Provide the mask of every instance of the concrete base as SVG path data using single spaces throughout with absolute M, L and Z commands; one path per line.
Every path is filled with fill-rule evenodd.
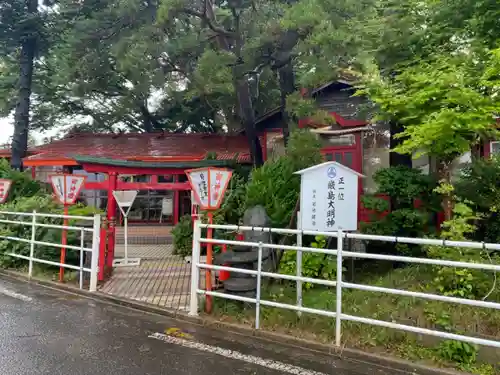
M 188 256 L 184 257 L 184 259 L 186 262 L 186 263 L 190 264 L 192 260 L 192 256 Z M 202 264 L 206 264 L 206 256 L 200 256 L 200 263 Z
M 140 258 L 130 258 L 126 259 L 122 258 L 124 259 L 117 259 L 113 260 L 113 267 L 129 267 L 140 266 L 141 260 Z

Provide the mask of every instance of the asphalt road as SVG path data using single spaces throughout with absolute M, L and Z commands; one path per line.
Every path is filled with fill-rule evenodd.
M 0 279 L 0 375 L 7 375 L 80 375 L 154 375 L 199 374 L 228 375 L 247 374 L 270 375 L 287 374 L 320 375 L 330 374 L 341 375 L 392 375 L 396 372 L 373 366 L 344 360 L 306 350 L 213 329 L 209 329 L 167 318 L 141 312 L 31 284 Z

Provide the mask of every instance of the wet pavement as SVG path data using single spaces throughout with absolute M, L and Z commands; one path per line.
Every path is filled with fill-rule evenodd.
M 391 370 L 348 360 L 340 360 L 336 357 L 241 335 L 203 327 L 94 300 L 31 284 L 0 279 L 0 374 L 5 375 L 81 375 L 140 375 L 211 374 L 216 375 L 249 374 L 268 375 L 291 374 L 314 375 L 365 375 L 402 374 Z

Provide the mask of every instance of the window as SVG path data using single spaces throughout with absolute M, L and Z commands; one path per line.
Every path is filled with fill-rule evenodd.
M 120 179 L 124 182 L 144 183 L 150 183 L 151 181 L 151 176 L 149 175 L 120 175 Z
M 164 176 L 160 175 L 159 177 L 158 175 L 158 182 L 161 183 L 170 183 L 174 182 L 174 176 L 172 175 L 168 175 Z
M 81 194 L 81 198 L 85 203 L 86 205 L 97 208 L 102 210 L 106 210 L 107 206 L 107 190 L 82 190 Z
M 159 222 L 173 222 L 173 215 L 163 211 L 165 198 L 173 203 L 174 195 L 174 191 L 156 190 L 141 190 L 137 196 L 131 209 L 129 215 L 130 221 Z
M 490 144 L 490 151 L 491 155 L 493 155 L 500 154 L 500 141 L 491 141 Z
M 353 152 L 351 151 L 336 151 L 328 150 L 323 154 L 326 161 L 335 161 L 344 165 L 350 168 L 354 167 L 353 166 Z
M 351 146 L 355 144 L 355 138 L 354 134 L 346 134 L 344 135 L 319 135 L 318 138 L 322 147 L 343 146 Z
M 266 143 L 265 148 L 266 146 L 267 159 L 271 159 L 285 154 L 285 149 L 283 136 L 281 131 L 268 131 L 266 134 Z

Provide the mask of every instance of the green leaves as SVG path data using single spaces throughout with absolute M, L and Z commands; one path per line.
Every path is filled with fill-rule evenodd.
M 314 135 L 306 131 L 301 131 L 297 130 L 292 132 L 288 144 L 286 156 L 282 156 L 275 159 L 268 159 L 263 166 L 252 171 L 250 180 L 247 186 L 245 204 L 245 208 L 261 205 L 266 208 L 268 214 L 274 227 L 287 227 L 299 197 L 300 183 L 300 176 L 293 174 L 298 171 L 319 163 L 323 160 L 320 151 L 320 146 Z
M 494 92 L 494 85 L 487 87 L 479 81 L 483 76 L 491 77 L 492 68 L 496 63 L 494 54 L 469 56 L 465 55 L 450 56 L 438 56 L 428 61 L 422 61 L 401 71 L 393 79 L 376 77 L 367 83 L 365 91 L 380 108 L 384 117 L 394 118 L 404 125 L 405 131 L 398 136 L 403 139 L 402 145 L 395 150 L 397 152 L 435 155 L 450 161 L 470 149 L 470 146 L 488 137 L 493 137 L 498 133 L 494 125 L 493 115 L 500 110 L 500 103 Z M 478 63 L 476 58 L 485 58 Z

